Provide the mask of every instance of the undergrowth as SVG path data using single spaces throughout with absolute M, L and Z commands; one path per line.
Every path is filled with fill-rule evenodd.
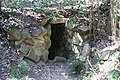
M 119 71 L 114 69 L 114 70 L 109 71 L 107 76 L 108 78 L 108 80 L 119 80 L 119 77 L 120 75 Z
M 83 61 L 78 60 L 80 59 L 71 59 L 68 61 L 67 68 L 67 69 L 70 74 L 74 73 L 79 74 L 81 70 L 85 70 L 85 62 Z
M 9 70 L 11 79 L 12 77 L 17 78 L 21 78 L 22 76 L 27 74 L 28 72 L 28 68 L 27 63 L 23 60 L 21 60 L 16 66 L 15 64 L 11 65 L 11 66 Z

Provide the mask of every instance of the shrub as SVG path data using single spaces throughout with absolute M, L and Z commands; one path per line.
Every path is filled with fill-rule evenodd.
M 83 61 L 78 60 L 80 59 L 70 59 L 67 65 L 68 72 L 71 74 L 71 73 L 75 73 L 79 74 L 80 72 L 80 71 L 85 69 L 85 62 Z
M 21 60 L 18 64 L 18 65 L 13 64 L 15 65 L 11 65 L 10 70 L 10 77 L 20 78 L 22 76 L 28 72 L 28 68 L 27 63 L 23 60 Z
M 111 80 L 119 80 L 119 75 L 120 77 L 119 72 L 119 71 L 114 69 L 114 70 L 109 71 L 107 77 L 108 75 L 108 79 Z

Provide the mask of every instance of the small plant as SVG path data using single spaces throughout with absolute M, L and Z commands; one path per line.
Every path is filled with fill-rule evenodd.
M 98 66 L 92 68 L 88 68 L 90 69 L 89 73 L 85 73 L 82 78 L 82 80 L 99 80 L 97 76 L 96 78 L 96 76 L 100 71 Z M 100 78 L 100 80 L 101 80 L 101 79 Z
M 74 28 L 76 25 L 76 18 L 75 17 L 71 17 L 71 19 L 70 17 L 67 23 L 67 27 L 72 28 Z
M 114 69 L 114 70 L 109 71 L 107 77 L 108 75 L 108 79 L 111 80 L 119 80 L 119 75 L 120 77 L 119 72 L 119 71 Z
M 19 65 L 11 65 L 10 70 L 10 77 L 19 78 L 23 75 L 27 73 L 28 71 L 27 63 L 23 60 L 22 60 L 17 64 Z
M 47 11 L 46 16 L 48 19 L 48 20 L 52 20 L 58 15 L 54 12 L 48 12 Z
M 10 33 L 11 32 L 14 32 L 18 29 L 15 25 L 11 25 L 9 28 Z
M 79 74 L 81 70 L 84 70 L 85 68 L 85 62 L 81 61 L 78 59 L 71 59 L 68 63 L 67 68 L 69 73 L 72 74 L 70 73 L 75 73 Z
M 84 77 L 83 75 L 82 80 L 94 80 L 92 78 L 94 74 L 91 70 L 90 73 L 88 75 L 84 74 Z

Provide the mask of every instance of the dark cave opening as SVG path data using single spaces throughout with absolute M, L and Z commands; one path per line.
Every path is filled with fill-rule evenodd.
M 51 45 L 49 49 L 49 55 L 48 56 L 49 60 L 53 60 L 55 57 L 56 56 L 62 56 L 64 51 L 65 37 L 65 24 L 61 23 L 59 24 L 51 24 L 51 38 L 50 36 L 51 41 Z

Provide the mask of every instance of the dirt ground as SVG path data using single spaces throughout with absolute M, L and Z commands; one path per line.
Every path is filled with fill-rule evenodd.
M 45 64 L 44 62 L 40 62 L 36 64 L 30 61 L 27 61 L 27 62 L 29 66 L 29 73 L 28 74 L 30 78 L 34 78 L 36 80 L 80 80 L 80 75 L 75 75 L 77 76 L 73 75 L 70 75 L 68 74 L 66 66 L 67 62 L 55 62 L 55 63 L 51 60 L 50 60 Z

